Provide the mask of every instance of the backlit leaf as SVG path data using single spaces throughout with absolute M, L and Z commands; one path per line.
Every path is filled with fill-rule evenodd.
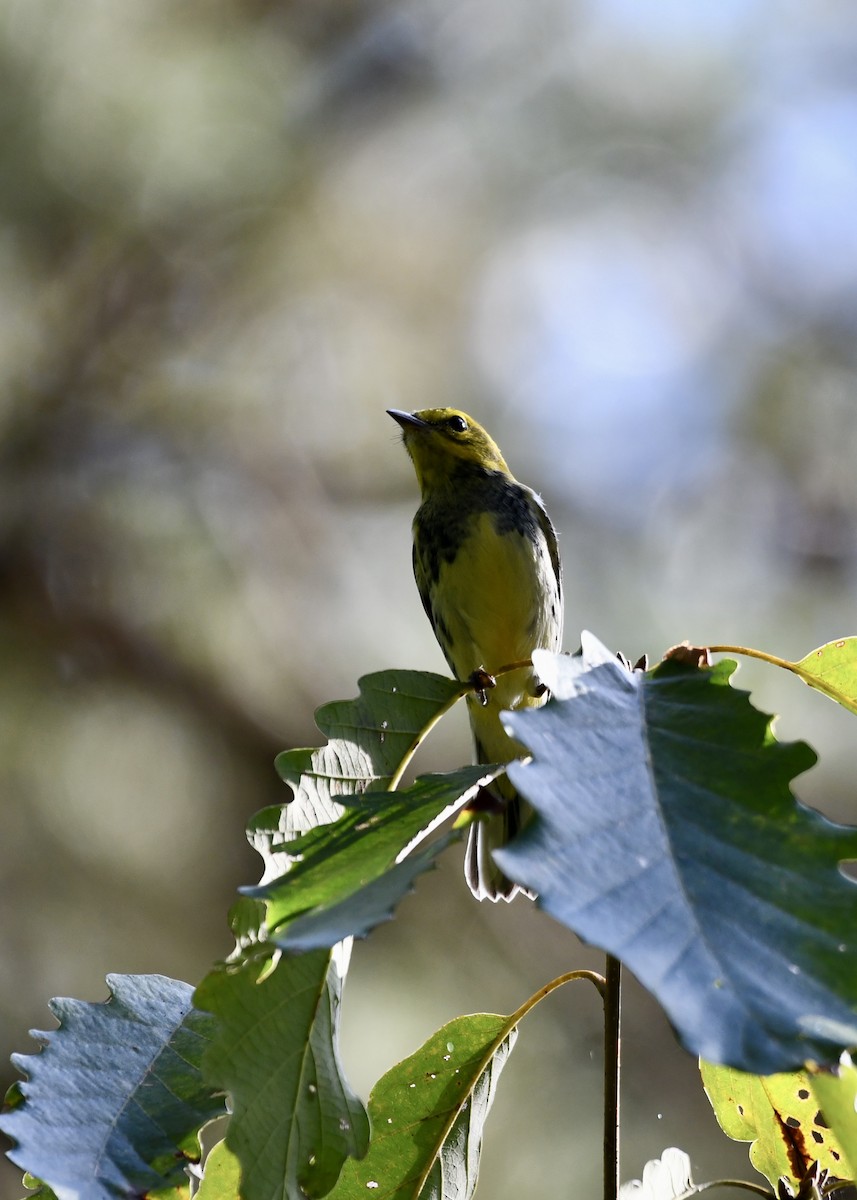
M 857 637 L 852 636 L 827 643 L 813 651 L 795 665 L 802 678 L 811 686 L 821 691 L 850 711 L 857 714 Z
M 322 748 L 285 751 L 276 758 L 277 770 L 294 791 L 294 799 L 288 807 L 288 825 L 281 830 L 287 838 L 338 817 L 342 804 L 371 786 L 382 789 L 388 785 L 403 759 L 414 750 L 434 721 L 463 694 L 461 684 L 445 676 L 419 671 L 389 670 L 364 676 L 358 681 L 359 697 L 324 704 L 315 714 L 316 724 L 329 740 Z
M 834 1142 L 841 1151 L 841 1158 L 837 1160 L 836 1169 L 832 1168 L 830 1173 L 842 1179 L 857 1180 L 857 1070 L 850 1055 L 846 1052 L 837 1068 L 831 1071 L 814 1068 L 808 1073 L 812 1088 L 828 1129 L 827 1139 Z
M 834 1176 L 849 1178 L 849 1168 L 841 1145 L 829 1125 L 826 1114 L 822 1114 L 811 1076 L 805 1072 L 781 1073 L 768 1076 L 757 1076 L 703 1062 L 700 1066 L 705 1089 L 720 1125 L 726 1135 L 735 1140 L 751 1142 L 750 1159 L 754 1166 L 774 1187 L 780 1177 L 787 1177 L 795 1189 L 815 1161 Z
M 240 1162 L 227 1145 L 225 1141 L 221 1141 L 213 1148 L 206 1158 L 204 1176 L 194 1200 L 240 1200 Z

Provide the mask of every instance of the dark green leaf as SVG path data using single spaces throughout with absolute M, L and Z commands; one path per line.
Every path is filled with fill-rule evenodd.
M 708 671 L 667 662 L 648 674 L 628 671 L 588 636 L 585 658 L 538 654 L 537 671 L 554 695 L 546 708 L 507 715 L 515 734 L 535 755 L 532 764 L 510 766 L 510 778 L 539 814 L 522 836 L 496 856 L 510 877 L 538 891 L 540 906 L 588 940 L 622 959 L 659 999 L 688 1049 L 707 1059 L 762 1073 L 792 1069 L 809 1057 L 835 1061 L 842 1046 L 857 1039 L 857 887 L 840 872 L 840 861 L 857 857 L 857 829 L 835 825 L 795 801 L 789 782 L 815 762 L 814 752 L 803 743 L 777 744 L 769 718 L 752 707 L 746 694 L 728 685 L 736 664 L 725 662 Z
M 451 833 L 436 841 L 422 852 L 408 856 L 404 861 L 389 868 L 385 873 L 354 890 L 337 903 L 325 904 L 291 921 L 271 933 L 270 940 L 283 950 L 295 952 L 332 946 L 348 936 L 363 937 L 380 923 L 392 919 L 394 910 L 403 897 L 411 891 L 417 876 L 435 865 L 436 858 L 459 834 Z
M 286 847 L 292 866 L 285 876 L 254 888 L 241 889 L 247 895 L 267 901 L 267 918 L 268 938 L 284 949 L 328 948 L 348 935 L 363 936 L 379 923 L 390 918 L 395 905 L 409 892 L 417 875 L 432 866 L 436 857 L 458 833 L 449 834 L 421 853 L 402 858 L 410 846 L 434 826 L 462 806 L 501 769 L 476 766 L 448 774 L 422 777 L 411 787 L 400 792 L 368 793 L 359 806 L 350 806 L 337 821 L 311 830 Z M 268 832 L 274 856 L 278 853 L 274 830 Z
M 242 961 L 246 957 L 250 957 L 254 948 L 265 943 L 265 906 L 262 901 L 242 896 L 231 906 L 228 915 L 229 926 L 235 938 L 235 947 L 228 961 Z
M 211 972 L 196 991 L 195 1003 L 218 1018 L 216 1035 L 203 1064 L 206 1075 L 215 1086 L 231 1093 L 233 1113 L 225 1141 L 242 1165 L 242 1200 L 297 1200 L 324 1195 L 334 1183 L 347 1156 L 364 1153 L 368 1139 L 368 1122 L 362 1106 L 343 1078 L 338 1056 L 338 1028 L 345 955 L 340 947 L 334 957 L 319 951 L 292 958 L 257 959 Z
M 12 1059 L 28 1079 L 19 1086 L 25 1100 L 0 1118 L 0 1128 L 17 1143 L 8 1157 L 62 1195 L 80 1194 L 90 1200 L 117 1200 L 186 1181 L 183 1163 L 199 1159 L 198 1132 L 202 1125 L 225 1110 L 222 1099 L 203 1083 L 199 1062 L 212 1034 L 212 1018 L 192 1008 L 192 989 L 186 984 L 159 976 L 126 976 L 108 975 L 111 997 L 103 1005 L 58 998 L 50 1006 L 60 1025 L 56 1031 L 32 1035 L 46 1045 L 40 1054 Z
M 384 1200 L 468 1200 L 474 1193 L 479 1165 L 484 1124 L 493 1100 L 498 1077 L 516 1040 L 515 1019 L 486 1013 L 458 1018 L 439 1030 L 412 1056 L 389 1071 L 374 1088 L 368 1104 L 373 1133 L 369 1151 L 362 1161 L 349 1160 L 329 1200 L 365 1200 L 368 1196 Z

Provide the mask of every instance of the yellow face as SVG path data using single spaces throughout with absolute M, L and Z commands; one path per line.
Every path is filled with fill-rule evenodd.
M 510 473 L 498 447 L 484 429 L 467 414 L 451 408 L 436 408 L 407 413 L 396 410 L 387 410 L 402 428 L 404 444 L 413 461 L 422 493 L 444 484 L 457 466 L 463 463 L 506 474 Z

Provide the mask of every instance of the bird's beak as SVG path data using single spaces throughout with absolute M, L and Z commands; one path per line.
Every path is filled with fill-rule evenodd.
M 400 410 L 391 409 L 385 411 L 406 431 L 408 427 L 423 428 L 428 428 L 427 423 L 411 413 Z

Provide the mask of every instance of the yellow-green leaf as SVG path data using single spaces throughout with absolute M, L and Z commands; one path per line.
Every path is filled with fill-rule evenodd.
M 830 1136 L 835 1138 L 844 1156 L 832 1173 L 839 1178 L 854 1181 L 857 1177 L 857 1069 L 848 1054 L 844 1054 L 842 1062 L 836 1074 L 827 1071 L 815 1070 L 810 1071 L 811 1084 L 819 1106 L 829 1127 Z
M 807 684 L 822 692 L 853 713 L 857 714 L 857 637 L 852 636 L 835 640 L 817 648 L 794 665 L 798 672 Z
M 238 1157 L 230 1149 L 224 1140 L 213 1147 L 206 1160 L 203 1180 L 196 1195 L 196 1200 L 240 1200 L 240 1163 Z
M 784 1073 L 766 1076 L 758 1076 L 702 1061 L 701 1072 L 706 1092 L 721 1128 L 732 1140 L 752 1142 L 749 1153 L 752 1164 L 775 1188 L 778 1178 L 785 1176 L 796 1187 L 814 1161 L 837 1177 L 847 1176 L 846 1156 L 840 1143 L 820 1111 L 812 1077 L 806 1072 Z

